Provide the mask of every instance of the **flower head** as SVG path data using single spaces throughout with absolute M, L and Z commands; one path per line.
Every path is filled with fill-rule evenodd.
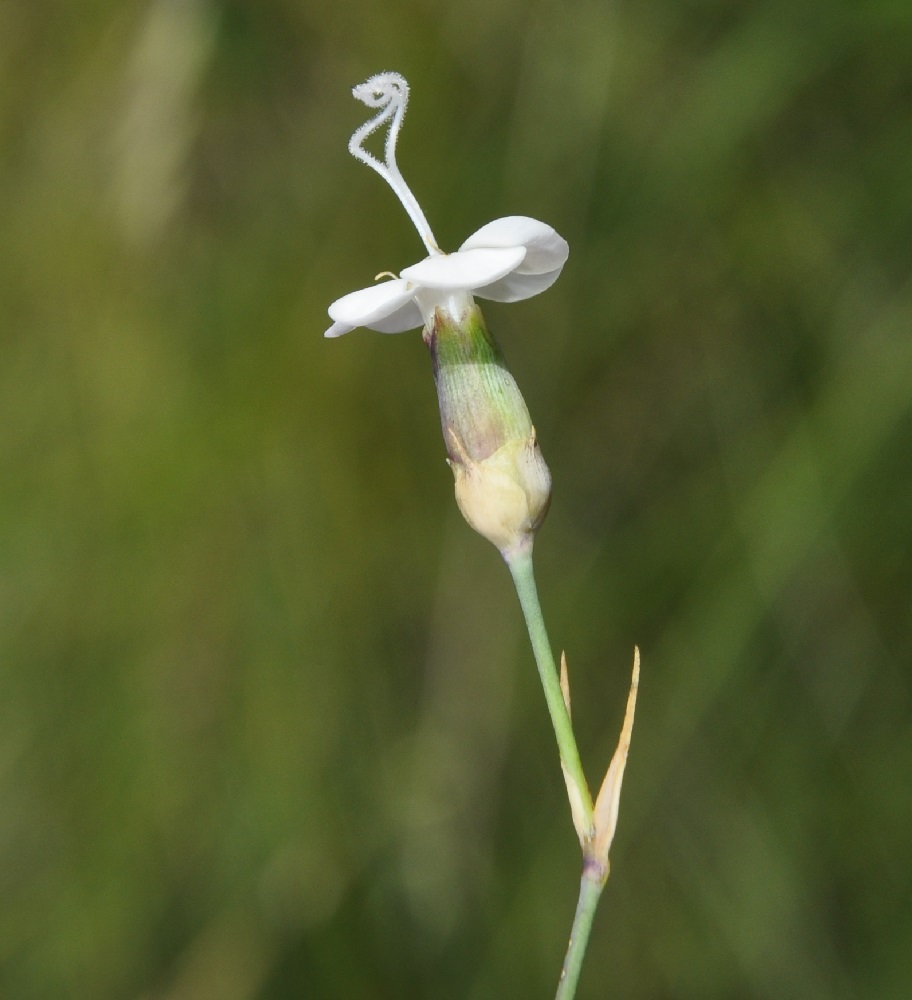
M 353 134 L 348 150 L 389 182 L 415 225 L 429 255 L 401 271 L 398 277 L 384 272 L 391 279 L 343 296 L 328 307 L 333 324 L 324 335 L 335 338 L 362 326 L 388 334 L 421 327 L 432 358 L 444 439 L 454 476 L 457 503 L 470 525 L 497 546 L 506 559 L 530 546 L 547 511 L 551 492 L 551 480 L 525 402 L 472 296 L 504 302 L 519 301 L 544 291 L 557 279 L 568 256 L 568 245 L 549 225 L 524 216 L 511 216 L 488 223 L 467 239 L 455 254 L 442 252 L 421 209 L 399 171 L 394 151 L 408 100 L 408 85 L 400 75 L 384 72 L 353 89 L 354 96 L 378 112 Z M 383 162 L 363 148 L 363 141 L 386 122 L 389 126 Z
M 408 84 L 399 74 L 385 73 L 373 77 L 353 90 L 354 96 L 370 107 L 380 108 L 377 114 L 355 132 L 348 147 L 354 156 L 377 171 L 392 187 L 415 225 L 430 255 L 400 272 L 400 276 L 345 295 L 328 307 L 333 323 L 324 336 L 337 337 L 361 326 L 385 333 L 399 333 L 426 325 L 437 307 L 451 305 L 454 312 L 464 309 L 467 296 L 473 295 L 501 302 L 519 301 L 542 292 L 556 281 L 568 256 L 568 244 L 550 226 L 525 216 L 512 216 L 492 221 L 471 235 L 454 254 L 442 253 L 421 209 L 401 175 L 395 158 L 395 148 L 408 100 Z M 383 163 L 362 147 L 365 139 L 386 122 L 390 122 Z

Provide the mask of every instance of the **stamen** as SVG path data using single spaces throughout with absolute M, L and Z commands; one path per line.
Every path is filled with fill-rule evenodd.
M 433 255 L 442 254 L 425 216 L 401 174 L 396 161 L 395 151 L 399 133 L 406 110 L 409 90 L 407 82 L 401 75 L 394 73 L 381 73 L 370 78 L 365 82 L 353 88 L 353 96 L 369 107 L 380 109 L 377 114 L 354 132 L 349 144 L 349 151 L 354 157 L 372 168 L 386 180 L 396 194 L 415 226 L 428 251 Z M 364 141 L 386 122 L 390 122 L 385 148 L 385 161 L 381 161 L 363 147 Z

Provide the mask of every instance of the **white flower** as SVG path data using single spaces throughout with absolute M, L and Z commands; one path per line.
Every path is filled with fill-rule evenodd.
M 430 256 L 401 271 L 399 277 L 351 293 L 333 302 L 328 311 L 333 323 L 324 336 L 337 337 L 361 326 L 385 333 L 397 333 L 424 326 L 438 307 L 459 315 L 471 302 L 472 293 L 497 302 L 519 301 L 542 292 L 556 281 L 569 254 L 568 244 L 550 226 L 525 216 L 511 216 L 488 223 L 467 239 L 456 253 L 446 254 L 440 250 L 420 207 L 402 177 L 395 160 L 395 146 L 407 103 L 408 85 L 399 74 L 379 74 L 353 90 L 354 96 L 381 111 L 353 134 L 349 147 L 353 155 L 376 170 L 390 184 L 418 229 Z M 391 119 L 383 164 L 361 145 L 373 131 Z
M 361 326 L 385 333 L 398 333 L 423 326 L 433 309 L 460 293 L 475 293 L 483 298 L 501 302 L 512 302 L 531 297 L 545 290 L 557 279 L 568 256 L 568 245 L 550 226 L 528 217 L 514 216 L 496 220 L 487 224 L 467 239 L 456 253 L 431 255 L 402 271 L 399 277 L 348 294 L 331 304 L 328 311 L 334 323 L 325 333 L 325 337 L 337 337 Z

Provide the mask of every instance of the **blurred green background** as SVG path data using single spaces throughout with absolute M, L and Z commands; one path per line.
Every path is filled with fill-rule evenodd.
M 31 2 L 0 5 L 0 990 L 10 1000 L 285 1000 L 289 998 L 527 998 L 552 996 L 576 898 L 579 860 L 544 704 L 509 578 L 494 549 L 466 528 L 452 499 L 428 358 L 418 334 L 322 339 L 329 301 L 420 258 L 423 247 L 389 189 L 345 150 L 364 114 L 349 89 L 380 69 L 402 71 L 413 87 L 398 160 L 445 248 L 495 217 L 525 213 L 553 224 L 572 246 L 562 280 L 539 299 L 484 309 L 526 397 L 555 479 L 554 505 L 537 544 L 538 581 L 553 642 L 569 654 L 578 740 L 593 782 L 607 765 L 620 725 L 634 643 L 643 651 L 641 698 L 610 879 L 595 926 L 579 998 L 904 998 L 912 992 L 912 57 L 912 6 L 903 0 L 751 3 L 571 0 L 561 5 L 510 0 Z

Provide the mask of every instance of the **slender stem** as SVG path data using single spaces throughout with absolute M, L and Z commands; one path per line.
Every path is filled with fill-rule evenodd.
M 605 881 L 599 873 L 591 871 L 586 865 L 581 878 L 579 898 L 567 951 L 563 966 L 555 1000 L 573 1000 L 587 946 L 595 912 Z
M 579 789 L 586 830 L 593 831 L 593 803 L 583 770 L 569 715 L 561 691 L 558 673 L 540 606 L 533 570 L 531 547 L 505 555 L 522 608 L 563 765 Z
M 578 789 L 585 833 L 581 832 L 584 862 L 577 908 L 555 1000 L 573 1000 L 575 994 L 596 908 L 608 875 L 607 860 L 602 864 L 593 854 L 595 833 L 593 801 L 583 771 L 569 713 L 561 690 L 559 678 L 541 609 L 534 577 L 531 546 L 504 554 L 514 582 L 525 619 L 564 769 Z

